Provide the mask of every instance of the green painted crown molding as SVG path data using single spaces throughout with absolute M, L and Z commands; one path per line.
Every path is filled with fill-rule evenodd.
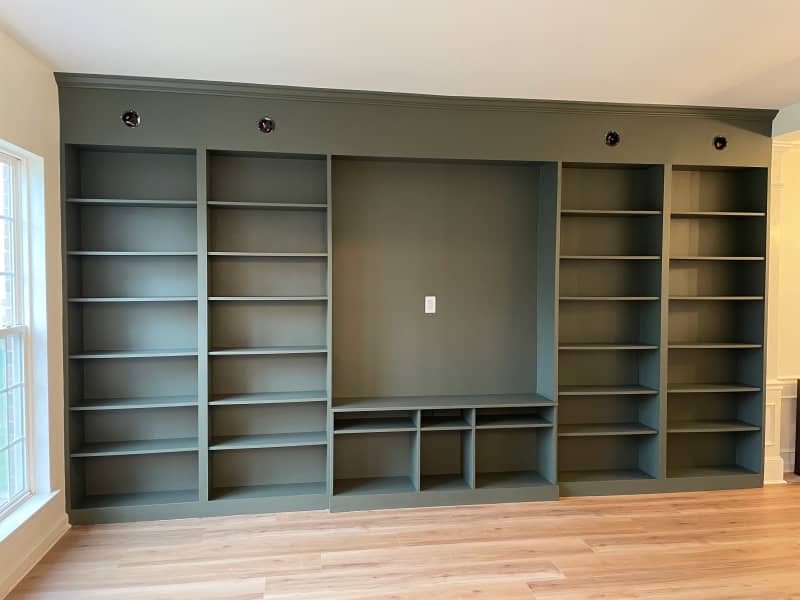
M 59 88 L 80 88 L 209 95 L 276 100 L 377 105 L 416 108 L 434 108 L 454 110 L 488 110 L 591 115 L 600 114 L 715 118 L 729 120 L 771 123 L 779 111 L 769 109 L 661 105 L 657 104 L 637 104 L 469 97 L 298 87 L 195 80 L 71 73 L 58 73 L 54 75 Z

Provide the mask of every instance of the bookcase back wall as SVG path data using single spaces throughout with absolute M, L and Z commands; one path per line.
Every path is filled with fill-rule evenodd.
M 61 110 L 65 332 L 65 440 L 68 510 L 73 524 L 323 508 L 335 510 L 555 499 L 560 495 L 662 492 L 758 486 L 763 479 L 765 286 L 771 111 L 455 98 L 58 74 Z M 142 115 L 142 126 L 127 129 L 119 115 L 132 107 Z M 255 125 L 265 114 L 276 120 L 276 131 L 264 136 Z M 437 315 L 423 314 L 425 295 L 437 295 Z M 612 148 L 602 142 L 606 131 L 619 131 L 623 142 Z M 716 152 L 710 140 L 725 134 L 728 148 Z

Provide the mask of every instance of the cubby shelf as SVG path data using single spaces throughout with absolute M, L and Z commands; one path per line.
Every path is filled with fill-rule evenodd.
M 148 207 L 196 207 L 198 203 L 194 200 L 156 199 L 134 199 L 112 198 L 67 198 L 66 202 L 70 204 L 87 205 L 113 206 Z
M 723 342 L 695 342 L 691 343 L 669 343 L 669 349 L 756 349 L 763 348 L 763 344 L 747 343 Z
M 653 479 L 653 477 L 645 472 L 637 469 L 605 469 L 601 470 L 571 470 L 559 472 L 559 482 L 607 482 L 631 480 Z
M 541 417 L 534 415 L 513 415 L 494 414 L 490 415 L 479 415 L 476 420 L 476 429 L 511 429 L 534 428 L 549 428 L 553 427 L 553 423 Z
M 473 426 L 461 417 L 453 416 L 423 416 L 421 427 L 421 431 L 447 431 L 470 430 Z
M 199 494 L 197 489 L 155 492 L 144 492 L 125 494 L 114 494 L 92 495 L 81 498 L 78 508 L 82 509 L 105 508 L 140 507 L 197 502 Z
M 563 385 L 559 387 L 558 394 L 561 396 L 587 396 L 630 395 L 654 395 L 659 393 L 659 390 L 639 385 L 629 385 L 617 386 L 613 385 L 605 386 L 581 385 Z
M 670 256 L 670 261 L 730 261 L 734 262 L 763 261 L 766 259 L 762 256 L 703 256 L 683 255 L 681 256 Z
M 87 443 L 82 445 L 76 450 L 70 453 L 71 458 L 81 458 L 154 454 L 176 453 L 183 452 L 196 452 L 198 448 L 198 442 L 196 438 L 177 438 L 175 439 L 163 439 L 128 441 L 106 442 Z
M 652 350 L 657 350 L 660 346 L 649 344 L 609 344 L 593 343 L 591 344 L 565 344 L 559 345 L 559 350 L 566 351 L 629 351 Z
M 226 436 L 217 436 L 212 439 L 209 445 L 210 451 L 283 448 L 306 446 L 321 446 L 327 444 L 327 437 L 324 431 L 311 432 L 283 433 L 248 435 Z
M 562 216 L 629 216 L 633 217 L 642 216 L 653 216 L 662 215 L 661 211 L 651 210 L 625 210 L 603 209 L 562 209 L 561 212 Z
M 764 296 L 670 296 L 669 300 L 673 301 L 758 301 L 763 300 Z
M 325 252 L 238 252 L 210 251 L 207 256 L 214 257 L 225 257 L 238 258 L 236 257 L 246 258 L 250 257 L 255 258 L 327 258 L 328 254 Z
M 394 477 L 373 477 L 342 479 L 336 479 L 334 483 L 334 495 L 356 495 L 379 494 L 412 492 L 417 491 L 410 477 L 396 476 Z
M 668 385 L 667 389 L 668 393 L 679 393 L 683 394 L 690 393 L 737 393 L 756 392 L 761 391 L 761 387 L 732 383 L 734 384 L 716 383 L 678 384 L 674 383 Z
M 447 396 L 418 396 L 396 397 L 360 398 L 334 398 L 333 407 L 333 412 L 403 410 L 471 408 L 540 407 L 554 406 L 554 402 L 542 396 L 535 394 L 510 394 L 508 395 Z
M 766 212 L 741 212 L 719 211 L 672 211 L 670 216 L 677 218 L 733 218 L 762 217 L 766 217 Z
M 323 354 L 327 353 L 327 348 L 323 346 L 277 346 L 273 347 L 235 348 L 224 348 L 213 349 L 209 351 L 209 356 L 246 356 L 269 355 L 292 355 L 315 354 Z
M 657 296 L 561 296 L 559 301 L 595 301 L 599 302 L 614 301 L 656 301 L 661 298 Z
M 553 485 L 550 481 L 546 480 L 542 475 L 535 471 L 529 471 L 489 472 L 476 473 L 476 488 L 480 489 L 529 487 Z
M 758 473 L 750 470 L 738 465 L 715 465 L 711 466 L 679 467 L 667 467 L 667 478 L 688 478 L 692 477 L 703 478 L 724 477 L 744 475 L 753 475 Z
M 77 360 L 114 359 L 164 358 L 171 357 L 189 357 L 198 355 L 197 349 L 156 349 L 154 350 L 107 351 L 86 352 L 71 354 L 69 358 Z
M 328 300 L 327 296 L 209 296 L 209 301 L 220 302 L 323 302 Z
M 72 298 L 67 299 L 71 303 L 127 303 L 150 302 L 195 302 L 199 299 L 195 296 L 166 296 L 162 297 L 94 297 Z
M 294 483 L 229 487 L 211 488 L 210 497 L 211 501 L 230 500 L 243 500 L 261 498 L 271 498 L 326 494 L 326 486 L 324 481 L 314 482 Z
M 404 432 L 416 431 L 417 427 L 411 419 L 399 417 L 390 417 L 386 418 L 346 419 L 335 422 L 334 429 L 334 434 L 354 434 L 377 433 Z
M 323 402 L 327 401 L 327 393 L 323 390 L 316 391 L 284 392 L 232 394 L 227 395 L 223 394 L 212 396 L 209 405 L 217 406 L 255 405 L 311 403 Z
M 119 398 L 91 400 L 87 399 L 78 404 L 70 406 L 70 410 L 75 412 L 90 411 L 128 410 L 139 409 L 166 408 L 186 407 L 198 406 L 198 396 L 186 395 L 183 396 L 146 397 L 136 398 Z
M 563 260 L 590 260 L 613 261 L 632 261 L 636 260 L 649 261 L 661 260 L 661 257 L 656 255 L 562 255 L 559 257 Z
M 582 424 L 559 424 L 558 436 L 560 437 L 613 436 L 644 435 L 653 435 L 658 433 L 657 430 L 639 423 L 586 423 Z
M 743 432 L 760 431 L 760 427 L 746 422 L 734 420 L 726 421 L 717 421 L 695 420 L 694 421 L 670 422 L 668 426 L 668 433 L 672 434 L 689 433 L 710 433 L 733 432 Z
M 327 204 L 315 203 L 290 203 L 268 202 L 239 202 L 217 201 L 208 201 L 208 206 L 216 208 L 245 209 L 283 210 L 325 210 L 328 208 Z
M 191 251 L 119 251 L 97 250 L 71 250 L 66 253 L 71 256 L 95 256 L 118 257 L 155 257 L 178 256 L 197 256 L 197 252 Z
M 443 492 L 464 491 L 471 489 L 469 485 L 461 475 L 457 474 L 445 474 L 443 475 L 433 475 L 421 476 L 421 484 L 420 488 L 422 492 L 431 491 Z

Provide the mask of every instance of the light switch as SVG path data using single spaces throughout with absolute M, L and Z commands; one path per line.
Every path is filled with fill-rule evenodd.
M 425 296 L 425 304 L 424 302 L 425 310 L 425 314 L 436 314 L 436 296 Z

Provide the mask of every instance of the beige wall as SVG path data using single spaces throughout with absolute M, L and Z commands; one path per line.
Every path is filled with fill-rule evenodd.
M 40 457 L 46 460 L 45 475 L 49 472 L 49 490 L 46 476 L 38 480 L 40 510 L 31 515 L 12 533 L 0 540 L 0 598 L 66 529 L 63 488 L 64 483 L 63 432 L 63 390 L 60 227 L 60 190 L 58 97 L 52 69 L 16 42 L 11 36 L 0 30 L 0 139 L 44 158 L 44 253 L 39 252 L 39 257 L 46 266 L 46 290 L 42 289 L 42 321 L 38 328 L 43 344 L 38 358 L 40 367 L 47 361 L 45 398 L 37 398 L 37 402 L 46 402 L 36 426 L 43 434 L 49 428 L 49 441 L 42 435 L 40 441 L 44 440 Z M 33 252 L 33 261 L 37 260 L 37 251 Z M 46 317 L 44 312 L 46 297 Z

